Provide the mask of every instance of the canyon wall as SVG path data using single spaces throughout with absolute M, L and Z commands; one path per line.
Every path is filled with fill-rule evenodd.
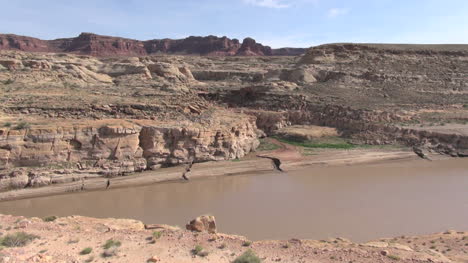
M 259 143 L 254 118 L 244 115 L 237 115 L 231 119 L 225 118 L 219 123 L 206 127 L 191 123 L 181 123 L 175 124 L 114 120 L 97 121 L 84 125 L 75 125 L 59 124 L 47 127 L 37 127 L 19 130 L 7 128 L 0 128 L 0 190 L 5 190 L 44 185 L 72 181 L 101 176 L 112 177 L 145 170 L 152 170 L 164 167 L 195 162 L 215 161 L 239 158 L 256 149 Z
M 184 39 L 157 39 L 142 41 L 124 38 L 98 35 L 90 33 L 82 33 L 78 37 L 72 38 L 64 38 L 52 40 L 43 40 L 31 37 L 8 34 L 0 34 L 0 50 L 14 50 L 32 52 L 56 52 L 105 57 L 114 56 L 140 56 L 154 54 L 175 54 L 198 55 L 221 56 L 270 56 L 274 55 L 281 56 L 296 56 L 304 53 L 306 49 L 288 48 L 284 48 L 276 50 L 258 43 L 251 38 L 247 38 L 241 43 L 236 39 L 212 36 L 200 37 L 191 36 Z

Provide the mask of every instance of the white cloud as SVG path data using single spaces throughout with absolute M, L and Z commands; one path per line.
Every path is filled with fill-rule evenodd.
M 242 0 L 244 3 L 256 6 L 270 8 L 274 8 L 278 9 L 287 8 L 297 5 L 304 4 L 312 4 L 316 5 L 320 0 Z
M 256 6 L 271 8 L 287 8 L 291 5 L 282 0 L 243 0 L 245 3 L 250 4 Z
M 343 8 L 333 8 L 328 10 L 328 17 L 332 18 L 348 14 L 349 13 L 349 9 Z

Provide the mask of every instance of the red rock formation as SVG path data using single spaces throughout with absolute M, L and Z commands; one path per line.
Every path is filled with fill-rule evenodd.
M 81 33 L 78 37 L 74 38 L 52 40 L 50 43 L 62 52 L 68 52 L 96 56 L 139 56 L 147 54 L 142 41 L 116 37 L 104 36 L 88 33 Z
M 242 44 L 242 45 L 239 50 L 238 50 L 236 55 L 245 56 L 271 56 L 273 53 L 271 48 L 267 46 L 263 46 L 262 44 L 256 43 L 255 39 L 249 38 L 245 38 Z
M 199 37 L 191 36 L 187 38 L 178 40 L 165 39 L 161 40 L 150 40 L 145 42 L 145 46 L 148 53 L 159 53 L 182 54 L 189 54 L 212 55 L 230 56 L 235 55 L 240 46 L 240 42 L 236 39 L 230 39 L 224 36 L 220 38 L 215 36 Z
M 20 36 L 12 34 L 0 34 L 0 50 L 19 50 L 31 52 L 44 52 L 51 51 L 47 41 L 42 40 L 35 38 L 24 36 Z
M 208 36 L 206 37 L 197 37 L 193 36 L 183 39 L 174 40 L 170 39 L 159 39 L 144 41 L 115 37 L 98 35 L 90 33 L 83 33 L 75 38 L 66 38 L 51 40 L 43 40 L 35 38 L 10 34 L 0 34 L 0 50 L 17 50 L 31 52 L 61 52 L 95 56 L 138 56 L 158 53 L 167 54 L 203 55 L 222 56 L 230 56 L 239 55 L 246 56 L 299 55 L 305 52 L 305 49 L 289 49 L 289 48 L 274 50 L 269 47 L 258 43 L 253 38 L 246 38 L 241 45 L 239 40 L 225 37 Z

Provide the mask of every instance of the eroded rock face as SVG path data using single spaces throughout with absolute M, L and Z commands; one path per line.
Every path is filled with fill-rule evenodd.
M 328 44 L 309 49 L 305 55 L 299 60 L 298 68 L 308 67 L 318 82 L 328 82 L 336 85 L 343 84 L 349 86 L 371 87 L 375 89 L 383 89 L 382 93 L 389 93 L 393 89 L 399 89 L 404 86 L 408 91 L 429 92 L 453 91 L 458 92 L 464 92 L 468 89 L 467 78 L 464 73 L 468 68 L 466 61 L 468 57 L 467 47 L 463 45 L 402 45 L 380 44 Z M 393 94 L 383 94 L 388 97 Z
M 79 54 L 103 57 L 120 56 L 140 56 L 152 54 L 184 54 L 218 56 L 231 56 L 235 55 L 250 56 L 268 56 L 272 55 L 285 56 L 296 56 L 305 53 L 306 49 L 286 48 L 273 50 L 269 47 L 258 44 L 252 38 L 247 38 L 242 44 L 236 39 L 232 39 L 225 37 L 208 36 L 204 37 L 191 36 L 184 39 L 157 39 L 145 41 L 109 36 L 105 36 L 89 33 L 81 33 L 78 37 L 72 38 L 64 38 L 53 40 L 43 40 L 35 38 L 10 34 L 0 34 L 0 50 L 17 50 L 31 52 L 58 52 Z
M 8 70 L 0 71 L 0 82 L 8 80 L 17 84 L 22 84 L 31 86 L 46 85 L 51 85 L 58 86 L 62 85 L 87 86 L 93 85 L 112 86 L 122 84 L 147 86 L 150 85 L 161 87 L 162 86 L 172 86 L 172 89 L 183 91 L 188 91 L 188 85 L 197 83 L 193 76 L 191 71 L 187 65 L 176 60 L 168 60 L 164 58 L 152 57 L 139 58 L 135 57 L 106 59 L 98 58 L 69 55 L 47 54 L 35 54 L 19 52 L 5 51 L 0 52 L 0 65 Z
M 190 231 L 199 232 L 206 232 L 214 234 L 217 232 L 216 225 L 215 217 L 213 216 L 204 215 L 204 216 L 197 217 L 196 219 L 192 220 L 186 225 L 186 229 Z
M 6 128 L 1 128 L 0 134 L 0 170 L 0 190 L 16 189 L 28 186 L 35 187 L 74 180 L 66 175 L 79 171 L 96 176 L 116 176 L 151 169 L 193 162 L 224 160 L 240 158 L 259 146 L 254 119 L 248 116 L 237 116 L 230 119 L 223 119 L 223 123 L 219 123 L 204 127 L 194 124 L 173 124 L 126 122 L 120 121 L 113 125 L 109 124 L 105 121 L 97 121 L 88 126 L 82 125 L 59 125 L 54 127 L 17 130 Z M 22 171 L 17 171 L 15 167 L 43 167 L 28 172 Z M 53 166 L 63 171 L 61 177 L 54 173 Z
M 250 38 L 246 38 L 243 42 L 241 48 L 237 51 L 237 55 L 244 56 L 271 56 L 273 53 L 271 48 L 267 46 L 263 46 L 262 44 L 256 43 L 255 39 Z

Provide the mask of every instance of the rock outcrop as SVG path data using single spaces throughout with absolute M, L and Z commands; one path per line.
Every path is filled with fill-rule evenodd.
M 251 56 L 268 56 L 272 55 L 283 56 L 296 56 L 305 53 L 305 49 L 298 49 L 286 48 L 273 50 L 269 47 L 258 44 L 252 38 L 246 38 L 242 44 L 236 39 L 230 39 L 225 36 L 221 37 L 211 36 L 201 37 L 193 36 L 183 39 L 156 39 L 144 41 L 117 37 L 105 36 L 89 33 L 82 33 L 78 37 L 72 38 L 64 38 L 52 40 L 43 40 L 31 37 L 8 34 L 0 34 L 0 50 L 14 50 L 32 52 L 53 52 L 70 53 L 103 57 L 124 56 L 140 56 L 154 54 L 176 54 L 199 55 L 222 56 L 244 55 Z
M 251 38 L 245 38 L 240 48 L 237 52 L 237 55 L 244 56 L 271 56 L 273 53 L 271 48 L 258 43 L 253 39 Z
M 186 229 L 190 231 L 199 232 L 207 232 L 213 234 L 215 234 L 217 231 L 215 217 L 213 216 L 204 215 L 198 217 L 193 220 L 192 220 L 186 225 Z
M 6 128 L 0 128 L 0 170 L 0 190 L 18 189 L 28 186 L 40 186 L 74 180 L 72 176 L 68 178 L 62 174 L 80 173 L 85 177 L 108 176 L 116 176 L 146 170 L 186 163 L 225 160 L 240 158 L 256 148 L 259 144 L 254 121 L 250 116 L 236 116 L 229 118 L 223 117 L 223 123 L 203 127 L 198 124 L 192 123 L 181 124 L 175 123 L 125 122 L 119 121 L 112 125 L 106 124 L 110 121 L 97 121 L 88 126 L 63 124 L 41 128 L 37 127 L 29 129 L 17 130 Z M 54 169 L 65 171 L 58 174 L 49 172 Z M 27 170 L 16 169 L 16 167 L 31 168 Z

